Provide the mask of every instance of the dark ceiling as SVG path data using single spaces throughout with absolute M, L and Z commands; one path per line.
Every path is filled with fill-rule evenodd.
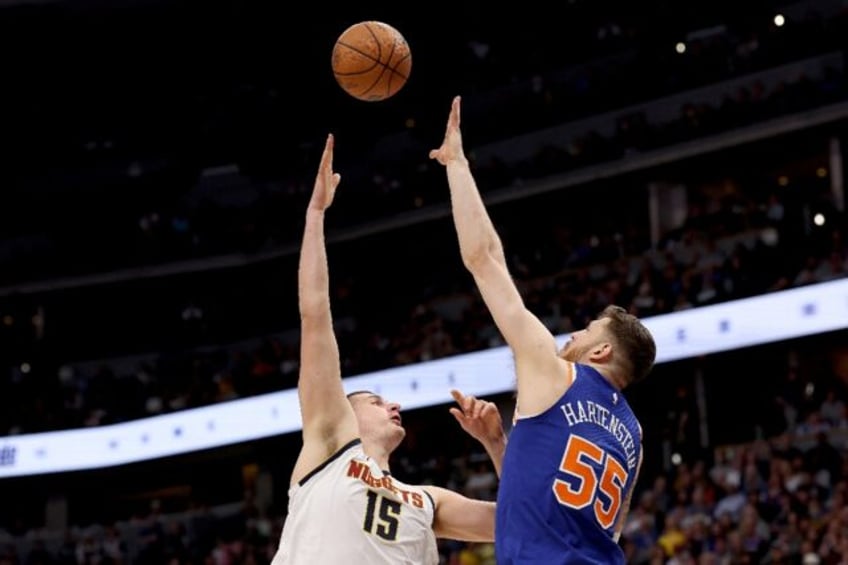
M 692 31 L 718 25 L 745 28 L 768 27 L 775 2 L 747 1 L 744 14 L 727 1 L 652 1 L 578 0 L 497 4 L 479 1 L 412 3 L 382 0 L 364 3 L 288 3 L 259 0 L 67 0 L 50 2 L 5 1 L 0 9 L 0 59 L 3 71 L 0 92 L 0 199 L 7 209 L 62 203 L 62 199 L 44 200 L 34 194 L 67 193 L 78 199 L 116 182 L 138 163 L 144 171 L 161 170 L 172 180 L 162 190 L 188 186 L 203 167 L 236 163 L 248 174 L 274 179 L 313 170 L 315 149 L 330 130 L 338 135 L 338 159 L 364 159 L 378 141 L 409 126 L 423 145 L 438 143 L 451 96 L 459 94 L 469 97 L 626 49 L 658 64 L 673 57 L 672 44 Z M 414 62 L 409 82 L 395 98 L 379 103 L 362 102 L 344 94 L 335 83 L 329 65 L 334 40 L 349 24 L 368 19 L 387 21 L 402 31 L 410 43 Z M 501 116 L 482 105 L 468 104 L 463 109 L 466 123 L 483 122 L 496 136 Z M 619 36 L 598 40 L 599 32 L 615 25 Z M 473 46 L 487 46 L 486 56 L 474 53 Z
M 50 166 L 54 159 L 76 159 L 72 151 L 105 142 L 116 152 L 163 154 L 181 152 L 205 162 L 230 162 L 239 152 L 277 153 L 305 140 L 322 139 L 326 130 L 349 129 L 357 139 L 402 129 L 407 118 L 441 121 L 452 94 L 465 94 L 530 76 L 537 71 L 571 65 L 591 58 L 599 48 L 595 36 L 600 25 L 615 22 L 624 30 L 638 29 L 638 46 L 663 48 L 688 31 L 742 16 L 716 2 L 574 0 L 497 5 L 482 1 L 413 3 L 380 1 L 363 3 L 276 3 L 263 0 L 146 0 L 113 2 L 68 0 L 60 2 L 7 4 L 0 18 L 0 50 L 3 54 L 2 141 L 7 166 Z M 413 51 L 413 71 L 409 84 L 393 100 L 375 104 L 349 99 L 335 84 L 328 64 L 334 39 L 350 24 L 365 19 L 378 19 L 393 24 L 407 36 Z M 468 44 L 473 41 L 490 45 L 487 62 L 475 61 Z M 766 2 L 746 2 L 748 12 Z

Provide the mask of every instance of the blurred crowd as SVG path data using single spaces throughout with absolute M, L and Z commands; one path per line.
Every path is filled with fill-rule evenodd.
M 531 309 L 558 335 L 581 327 L 608 303 L 618 303 L 643 318 L 848 276 L 848 254 L 844 215 L 834 210 L 824 226 L 815 226 L 808 234 L 796 221 L 802 214 L 775 191 L 762 198 L 737 194 L 728 199 L 693 203 L 683 224 L 665 234 L 654 246 L 642 227 L 622 232 L 624 224 L 613 221 L 608 231 L 576 231 L 552 216 L 541 230 L 528 227 L 521 212 L 504 221 L 510 266 Z M 295 387 L 297 372 L 297 320 L 292 317 L 287 331 L 257 336 L 248 340 L 212 346 L 215 322 L 205 318 L 203 301 L 186 306 L 179 317 L 174 317 L 184 337 L 168 350 L 138 355 L 75 362 L 67 359 L 39 363 L 38 350 L 26 363 L 10 367 L 8 377 L 0 383 L 0 430 L 9 435 L 115 423 Z M 442 278 L 418 293 L 407 291 L 389 299 L 372 290 L 372 282 L 384 276 L 384 267 L 367 268 L 353 252 L 352 268 L 333 270 L 333 305 L 342 354 L 343 372 L 346 376 L 504 345 L 484 305 L 461 270 L 461 263 L 440 269 Z M 452 233 L 447 225 L 443 231 L 445 249 L 450 249 Z M 82 335 L 83 340 L 95 339 L 97 335 Z
M 677 448 L 697 445 L 696 437 L 680 437 L 670 465 L 659 471 L 648 471 L 641 476 L 621 540 L 630 564 L 645 565 L 828 564 L 841 565 L 848 554 L 848 409 L 846 399 L 848 375 L 838 375 L 810 362 L 810 358 L 784 355 L 781 373 L 769 373 L 770 386 L 761 386 L 755 410 L 765 423 L 755 439 L 678 452 Z M 214 506 L 191 500 L 183 508 L 166 512 L 158 499 L 131 515 L 119 516 L 112 522 L 75 524 L 63 532 L 17 524 L 0 530 L 0 565 L 243 565 L 268 563 L 276 548 L 285 515 L 283 496 L 278 504 L 261 504 L 248 485 L 244 499 Z M 405 414 L 408 439 L 392 459 L 395 473 L 407 480 L 448 486 L 471 496 L 494 500 L 498 486 L 493 467 L 479 446 L 456 429 L 442 427 L 447 418 L 435 408 Z M 441 540 L 439 547 L 445 565 L 494 565 L 493 545 Z M 686 410 L 681 410 L 669 428 L 686 427 Z M 506 413 L 512 409 L 510 397 L 495 398 Z M 285 477 L 273 477 L 279 490 L 285 489 Z M 818 351 L 822 345 L 807 345 L 811 351 Z M 753 359 L 771 353 L 753 353 Z M 445 432 L 454 439 L 444 443 Z

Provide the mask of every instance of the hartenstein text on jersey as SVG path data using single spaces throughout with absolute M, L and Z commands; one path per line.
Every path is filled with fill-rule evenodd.
M 613 435 L 621 445 L 625 452 L 628 470 L 634 469 L 637 464 L 636 444 L 630 432 L 625 425 L 607 408 L 590 400 L 584 401 L 565 402 L 560 408 L 570 427 L 582 423 L 590 423 L 601 427 Z

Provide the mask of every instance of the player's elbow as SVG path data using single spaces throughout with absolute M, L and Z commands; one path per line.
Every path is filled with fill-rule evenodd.
M 462 260 L 465 268 L 473 272 L 475 268 L 482 264 L 486 257 L 486 251 L 484 247 L 480 246 L 477 246 L 472 249 L 462 249 Z
M 492 264 L 498 262 L 498 252 L 500 248 L 496 243 L 495 245 L 483 243 L 462 250 L 462 258 L 464 266 L 473 273 L 482 271 Z
M 317 299 L 313 300 L 301 300 L 299 304 L 301 322 L 306 325 L 317 324 L 326 324 L 330 316 L 330 308 L 327 299 Z

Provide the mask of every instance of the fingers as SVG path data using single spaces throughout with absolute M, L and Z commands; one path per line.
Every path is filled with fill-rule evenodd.
M 334 137 L 331 132 L 327 137 L 317 173 L 310 203 L 310 208 L 324 210 L 330 206 L 334 198 L 335 191 L 342 177 L 333 171 L 333 159 Z
M 471 416 L 473 412 L 474 403 L 475 401 L 474 397 L 465 395 L 458 390 L 452 388 L 451 394 L 456 402 L 458 403 L 462 411 L 465 416 Z
M 322 180 L 322 176 L 332 172 L 333 153 L 334 143 L 334 137 L 332 134 L 328 134 L 323 152 L 321 158 L 316 179 L 316 183 Z
M 455 96 L 452 102 L 451 107 L 448 118 L 446 132 L 446 136 L 453 130 L 458 130 L 460 122 L 460 96 Z
M 465 419 L 479 419 L 486 413 L 497 409 L 493 402 L 482 400 L 470 395 L 465 395 L 458 390 L 453 389 L 450 391 L 452 396 L 459 406 L 459 408 L 450 408 L 451 412 L 456 416 L 456 412 L 461 412 Z
M 488 401 L 477 399 L 475 399 L 474 414 L 476 418 L 482 418 L 484 414 L 494 407 L 494 404 Z
M 325 209 L 329 207 L 333 202 L 336 190 L 341 178 L 340 174 L 336 173 L 332 173 L 329 184 L 330 185 L 326 187 L 324 195 L 324 201 L 323 205 Z
M 332 134 L 328 134 L 320 165 L 322 169 L 327 167 L 331 167 L 333 153 L 334 143 L 334 138 Z
M 482 407 L 480 416 L 482 417 L 486 416 L 490 414 L 495 416 L 499 416 L 499 412 L 497 407 L 494 403 L 490 402 L 484 402 L 484 406 Z
M 429 158 L 436 160 L 442 165 L 446 165 L 448 161 L 452 158 L 457 150 L 451 148 L 451 144 L 456 142 L 452 140 L 458 137 L 459 132 L 460 116 L 460 97 L 456 96 L 453 100 L 447 122 L 445 137 L 441 147 L 430 151 Z

